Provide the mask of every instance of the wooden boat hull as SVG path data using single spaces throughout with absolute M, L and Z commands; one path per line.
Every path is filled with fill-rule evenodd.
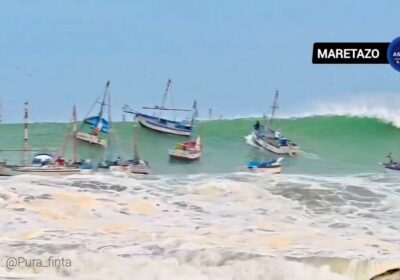
M 78 168 L 70 167 L 50 167 L 46 168 L 36 167 L 12 167 L 10 168 L 11 172 L 11 175 L 20 175 L 25 174 L 34 175 L 55 176 L 63 176 L 75 174 L 78 174 L 82 171 Z
M 396 175 L 399 176 L 400 174 L 400 164 L 398 163 L 392 163 L 394 164 L 386 163 L 381 163 L 381 165 L 383 165 L 385 173 L 392 175 Z
M 254 131 L 252 134 L 252 138 L 255 143 L 263 148 L 276 154 L 283 154 L 294 155 L 298 153 L 299 151 L 299 146 L 295 145 L 284 146 L 274 145 L 272 141 L 267 141 L 257 136 L 257 135 Z
M 282 167 L 280 166 L 272 166 L 274 167 L 260 168 L 254 168 L 250 169 L 252 172 L 266 174 L 280 174 L 282 171 Z
M 91 144 L 95 144 L 100 146 L 106 148 L 108 143 L 107 144 L 107 139 L 102 139 L 99 137 L 98 136 L 83 132 L 79 131 L 76 134 L 76 138 L 82 141 L 84 141 Z
M 12 169 L 11 171 L 11 167 L 7 166 L 8 165 L 4 162 L 0 162 L 0 176 L 12 176 L 13 174 Z
M 168 121 L 166 123 L 171 125 L 162 125 L 159 120 L 159 119 L 154 117 L 138 114 L 136 117 L 139 124 L 144 127 L 158 132 L 182 136 L 190 136 L 192 132 L 192 129 L 186 129 L 174 127 L 173 128 L 172 124 L 176 124 L 176 122 Z
M 110 166 L 109 168 L 111 172 L 125 173 L 130 174 L 143 174 L 145 175 L 150 173 L 150 169 L 148 165 L 143 165 L 139 164 L 137 165 L 118 165 Z
M 26 174 L 30 175 L 53 176 L 64 176 L 76 174 L 91 174 L 95 171 L 93 169 L 89 170 L 84 170 L 77 167 L 49 167 L 45 168 L 41 167 L 25 166 L 7 166 L 4 162 L 0 162 L 0 176 L 13 176 Z
M 180 150 L 172 149 L 170 150 L 169 151 L 169 156 L 172 158 L 182 160 L 191 161 L 199 159 L 201 157 L 202 153 L 201 151 L 199 152 L 192 152 Z

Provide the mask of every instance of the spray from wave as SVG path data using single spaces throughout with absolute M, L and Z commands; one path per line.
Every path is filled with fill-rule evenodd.
M 389 95 L 381 96 L 377 97 L 360 95 L 356 98 L 345 100 L 337 100 L 333 102 L 316 103 L 315 105 L 311 106 L 310 110 L 298 113 L 285 114 L 284 112 L 278 114 L 278 118 L 283 119 L 294 119 L 311 117 L 316 116 L 342 116 L 364 118 L 374 118 L 380 120 L 385 123 L 390 124 L 400 129 L 400 114 L 398 114 L 400 106 L 400 97 Z M 256 114 L 238 115 L 230 117 L 224 117 L 219 119 L 227 120 L 248 119 L 259 118 L 265 115 L 265 113 L 254 113 Z M 205 118 L 201 121 L 207 121 Z
M 375 118 L 392 125 L 400 129 L 400 116 L 398 113 L 400 106 L 400 98 L 396 97 L 384 98 L 360 97 L 359 99 L 340 103 L 326 103 L 317 105 L 315 112 L 311 115 L 328 115 L 356 117 L 360 117 Z

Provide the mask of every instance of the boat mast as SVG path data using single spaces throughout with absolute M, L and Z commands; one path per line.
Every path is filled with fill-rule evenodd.
M 73 163 L 79 162 L 78 161 L 78 141 L 76 136 L 77 130 L 77 116 L 76 107 L 74 104 L 73 109 L 72 119 L 73 137 Z
M 127 105 L 125 105 L 123 109 L 125 113 L 132 114 L 133 116 L 133 137 L 132 141 L 133 145 L 133 154 L 134 160 L 140 160 L 137 144 L 139 140 L 138 130 L 136 121 L 135 112 L 133 112 L 131 108 Z
M 98 117 L 101 118 L 103 114 L 104 107 L 106 104 L 106 98 L 109 90 L 108 90 L 110 85 L 110 81 L 107 81 L 105 91 L 104 93 L 102 102 L 100 104 L 100 109 Z
M 197 101 L 195 100 L 193 104 L 193 110 L 191 122 L 191 126 L 193 127 L 195 119 L 196 119 L 198 113 L 197 110 Z
M 111 129 L 111 91 L 109 89 L 109 85 L 110 81 L 108 81 L 108 87 L 107 85 L 108 91 L 107 89 L 108 93 L 108 116 L 110 131 Z
M 29 103 L 25 101 L 24 106 L 24 130 L 23 147 L 24 155 L 23 164 L 26 165 L 28 160 L 27 161 L 28 156 L 29 144 L 29 130 L 28 126 L 29 120 L 28 107 Z
M 139 140 L 138 137 L 138 130 L 136 122 L 135 117 L 133 117 L 133 156 L 136 161 L 140 160 L 137 144 Z
M 104 100 L 105 102 L 106 94 L 108 98 L 107 100 L 108 114 L 109 128 L 109 132 L 108 141 L 111 142 L 111 134 L 113 133 L 112 129 L 111 104 L 111 98 L 110 81 L 108 81 L 106 85 Z M 105 149 L 103 156 L 103 160 L 104 162 L 107 158 L 110 159 L 111 159 L 112 154 L 111 147 L 110 145 L 108 149 Z
M 160 109 L 164 109 L 166 104 L 167 99 L 169 90 L 171 83 L 171 79 L 168 79 L 168 80 L 165 91 L 163 97 L 161 107 Z M 160 119 L 163 111 L 163 110 L 159 110 L 159 117 Z
M 274 120 L 276 110 L 278 109 L 278 100 L 279 92 L 280 91 L 276 90 L 274 98 L 273 105 L 271 107 L 271 113 L 269 121 L 269 126 L 271 126 Z
M 173 103 L 172 94 L 171 97 L 172 108 L 167 108 L 166 105 L 167 99 L 170 91 L 171 83 L 172 83 L 171 79 L 168 79 L 168 80 L 165 91 L 163 95 L 162 103 L 160 106 L 156 105 L 152 107 L 148 107 L 146 106 L 142 107 L 143 109 L 154 110 L 159 111 L 158 116 L 160 118 L 161 118 L 162 112 L 165 111 L 173 111 L 190 112 L 193 110 L 189 109 L 183 109 L 173 108 Z M 128 113 L 133 113 L 133 111 L 129 109 L 131 112 Z M 128 108 L 127 104 L 126 107 Z M 124 111 L 127 113 L 129 112 Z

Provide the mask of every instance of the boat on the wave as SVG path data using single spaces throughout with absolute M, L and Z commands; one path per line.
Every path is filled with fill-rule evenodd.
M 392 173 L 396 173 L 400 174 L 400 163 L 395 161 L 392 156 L 392 153 L 390 153 L 386 156 L 389 160 L 389 162 L 383 163 L 379 163 L 383 166 L 384 166 L 386 172 Z
M 169 156 L 174 159 L 186 160 L 190 161 L 195 160 L 200 158 L 202 154 L 202 145 L 200 137 L 198 136 L 195 141 L 190 141 L 182 143 L 178 143 L 175 147 L 175 148 L 169 150 Z
M 9 175 L 19 175 L 23 174 L 38 175 L 52 175 L 56 176 L 65 175 L 77 174 L 81 172 L 81 170 L 78 166 L 70 165 L 65 160 L 65 159 L 60 156 L 56 158 L 52 155 L 48 153 L 39 153 L 34 156 L 30 165 L 24 166 L 7 166 Z
M 107 136 L 110 131 L 111 126 L 110 121 L 110 80 L 106 84 L 105 90 L 101 101 L 99 102 L 100 97 L 95 102 L 100 104 L 98 115 L 90 116 L 84 119 L 78 131 L 76 132 L 75 137 L 80 140 L 88 143 L 98 145 L 101 147 L 107 147 Z M 108 106 L 109 112 L 108 121 L 104 116 L 104 108 Z
M 140 159 L 133 159 L 124 161 L 119 159 L 117 159 L 117 160 L 108 164 L 108 167 L 111 172 L 138 174 L 143 174 L 145 175 L 150 173 L 150 169 L 149 164 L 148 162 Z
M 155 115 L 151 115 L 139 112 L 135 112 L 126 104 L 123 112 L 135 114 L 137 120 L 140 125 L 144 127 L 157 132 L 170 134 L 184 136 L 190 136 L 194 129 L 194 121 L 197 114 L 197 105 L 195 100 L 192 110 L 188 109 L 167 108 L 165 105 L 168 96 L 171 83 L 171 81 L 169 78 L 166 88 L 161 106 L 147 107 L 142 108 L 148 110 L 153 110 L 157 113 Z M 165 118 L 161 115 L 166 111 L 192 112 L 192 116 L 191 120 L 176 121 Z
M 107 161 L 100 163 L 99 167 L 108 169 L 112 172 L 116 172 L 136 174 L 150 174 L 150 166 L 148 162 L 140 158 L 138 150 L 138 141 L 139 137 L 138 132 L 138 128 L 134 122 L 133 129 L 133 159 L 128 160 L 124 160 L 119 155 L 115 161 Z
M 35 175 L 58 176 L 76 174 L 82 173 L 83 168 L 87 169 L 82 163 L 77 161 L 77 157 L 76 138 L 74 138 L 73 160 L 66 160 L 62 155 L 65 149 L 33 149 L 29 148 L 29 139 L 28 102 L 25 103 L 24 126 L 24 133 L 23 150 L 11 150 L 14 151 L 23 151 L 24 159 L 21 165 L 10 165 L 5 162 L 0 162 L 0 176 L 9 176 L 25 174 Z M 73 133 L 76 133 L 75 123 L 76 125 L 76 109 L 74 106 L 73 115 Z M 28 154 L 33 151 L 37 152 L 32 158 L 31 162 L 28 164 Z M 55 150 L 58 152 L 47 152 L 50 150 Z
M 287 138 L 283 136 L 278 128 L 273 128 L 273 124 L 276 110 L 278 107 L 278 98 L 280 92 L 276 91 L 272 108 L 271 115 L 267 124 L 266 120 L 263 125 L 257 120 L 252 133 L 252 138 L 254 143 L 274 153 L 279 154 L 283 154 L 294 155 L 299 152 L 299 146 Z
M 282 167 L 281 163 L 283 159 L 282 157 L 269 161 L 265 162 L 252 161 L 248 163 L 247 167 L 249 171 L 260 173 L 274 174 L 278 174 L 282 172 Z

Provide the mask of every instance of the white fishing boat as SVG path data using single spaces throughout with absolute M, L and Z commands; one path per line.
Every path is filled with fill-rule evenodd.
M 80 140 L 88 143 L 98 145 L 102 147 L 107 147 L 107 135 L 110 130 L 110 121 L 104 118 L 104 107 L 108 105 L 109 113 L 109 118 L 110 120 L 110 81 L 106 82 L 106 86 L 101 102 L 99 102 L 100 97 L 95 102 L 100 104 L 99 111 L 97 115 L 88 117 L 83 120 L 82 124 L 77 132 L 76 131 L 75 137 Z M 108 97 L 108 104 L 106 101 Z
M 282 167 L 281 163 L 283 159 L 282 157 L 270 161 L 264 162 L 253 161 L 249 162 L 247 167 L 249 171 L 259 173 L 274 174 L 278 174 L 282 172 Z
M 66 161 L 61 155 L 63 149 L 43 149 L 44 150 L 59 150 L 55 153 L 45 152 L 42 151 L 37 153 L 32 157 L 32 161 L 28 164 L 28 154 L 33 151 L 37 151 L 42 149 L 32 149 L 29 148 L 28 109 L 28 102 L 25 103 L 24 124 L 24 133 L 23 150 L 12 150 L 15 151 L 23 151 L 24 159 L 22 165 L 9 165 L 5 162 L 0 163 L 0 176 L 9 176 L 27 174 L 34 175 L 57 176 L 76 174 L 82 173 L 80 166 L 76 161 L 76 149 L 74 149 L 74 162 Z M 73 116 L 76 116 L 76 111 L 74 106 Z
M 167 83 L 166 89 L 163 98 L 161 106 L 147 107 L 143 107 L 143 109 L 148 110 L 154 110 L 156 114 L 155 115 L 151 115 L 138 112 L 134 112 L 128 105 L 125 105 L 124 112 L 134 114 L 139 124 L 144 127 L 157 132 L 170 134 L 182 136 L 189 136 L 192 134 L 194 127 L 194 121 L 196 117 L 197 113 L 197 104 L 195 100 L 192 110 L 186 109 L 169 108 L 165 107 L 171 83 L 170 78 Z M 186 120 L 180 121 L 170 120 L 162 116 L 164 111 L 169 111 L 192 112 L 192 117 L 190 121 Z
M 8 166 L 4 167 L 9 170 L 3 170 L 5 174 L 7 172 L 9 176 L 14 175 L 28 174 L 33 175 L 43 175 L 50 176 L 48 175 L 58 176 L 76 174 L 80 173 L 80 168 L 73 166 L 68 166 L 64 159 L 60 156 L 55 159 L 53 155 L 46 153 L 39 153 L 34 156 L 30 165 L 26 166 Z
M 124 160 L 119 156 L 116 161 L 111 162 L 107 162 L 99 167 L 108 168 L 112 172 L 124 173 L 133 174 L 150 174 L 150 166 L 148 162 L 140 158 L 138 150 L 138 143 L 139 139 L 138 130 L 138 126 L 137 128 L 134 121 L 133 132 L 133 159 L 128 160 Z
M 193 161 L 191 160 L 196 160 L 200 158 L 202 154 L 202 145 L 200 137 L 196 137 L 198 138 L 194 141 L 190 141 L 182 143 L 178 143 L 175 147 L 175 148 L 169 150 L 169 156 L 174 159 L 184 160 Z
M 384 168 L 387 173 L 400 175 L 400 163 L 393 160 L 392 153 L 390 153 L 386 156 L 389 160 L 389 162 L 384 163 L 380 163 Z
M 254 130 L 252 133 L 252 138 L 255 143 L 260 146 L 274 153 L 279 154 L 283 154 L 294 155 L 299 152 L 299 146 L 287 138 L 281 135 L 280 130 L 272 128 L 276 110 L 278 107 L 278 96 L 280 92 L 276 91 L 271 113 L 268 123 L 262 124 L 257 120 L 256 124 L 254 126 Z
M 140 160 L 130 160 L 121 162 L 117 162 L 109 166 L 110 171 L 112 172 L 116 172 L 138 174 L 149 174 L 150 172 L 150 168 L 148 162 L 138 159 Z

